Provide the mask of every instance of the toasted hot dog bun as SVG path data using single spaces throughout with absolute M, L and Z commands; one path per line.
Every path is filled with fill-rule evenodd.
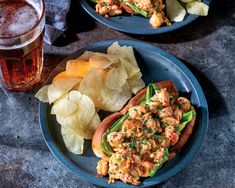
M 92 141 L 92 149 L 96 156 L 105 159 L 106 159 L 109 157 L 103 152 L 102 147 L 102 138 L 103 134 L 107 131 L 110 126 L 112 126 L 112 124 L 122 116 L 122 114 L 118 112 L 116 112 L 106 117 L 101 123 L 96 130 L 93 136 Z
M 170 152 L 175 153 L 179 152 L 184 145 L 185 145 L 189 138 L 192 133 L 194 125 L 195 125 L 196 120 L 196 116 L 194 116 L 191 121 L 187 124 L 182 133 L 177 143 L 172 147 L 171 146 Z M 193 106 L 191 106 L 194 110 L 195 110 Z
M 143 97 L 145 96 L 147 88 L 145 88 L 142 90 L 130 100 L 126 106 L 119 112 L 114 113 L 108 116 L 104 119 L 96 130 L 93 136 L 92 141 L 92 148 L 95 155 L 99 157 L 104 159 L 108 159 L 109 157 L 103 152 L 102 147 L 102 138 L 103 134 L 107 131 L 109 127 L 111 127 L 113 123 L 117 121 L 120 117 L 126 114 L 130 108 L 138 104 Z M 180 149 L 184 146 L 191 134 L 195 123 L 196 117 L 194 116 L 192 120 L 187 124 L 182 133 L 179 140 L 178 141 L 171 149 L 170 147 L 169 160 L 170 160 L 175 157 L 176 153 L 180 151 Z M 155 83 L 158 86 L 165 87 L 170 92 L 177 95 L 179 93 L 178 92 L 172 80 L 166 80 L 168 81 L 163 81 Z
M 139 14 L 136 12 L 131 8 L 127 5 L 126 5 L 123 3 L 121 3 L 120 6 L 127 12 L 131 14 Z

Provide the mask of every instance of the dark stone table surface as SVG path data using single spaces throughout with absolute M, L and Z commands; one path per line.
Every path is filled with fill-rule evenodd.
M 115 39 L 126 39 L 139 40 L 150 43 L 159 47 L 175 56 L 184 62 L 188 68 L 192 71 L 199 81 L 203 88 L 208 102 L 210 114 L 209 129 L 206 137 L 201 149 L 193 160 L 183 171 L 159 186 L 164 188 L 171 187 L 195 188 L 200 187 L 213 187 L 224 188 L 235 187 L 235 0 L 213 0 L 208 17 L 201 17 L 193 23 L 179 30 L 167 34 L 143 37 L 139 36 L 125 34 L 108 28 L 95 21 L 85 13 L 78 5 L 78 0 L 72 0 L 71 10 L 68 15 L 68 29 L 63 36 L 58 39 L 53 46 L 45 45 L 45 57 L 42 81 L 28 92 L 8 92 L 0 85 L 0 187 L 76 187 L 85 188 L 94 186 L 86 182 L 81 180 L 62 166 L 49 151 L 43 139 L 39 124 L 38 115 L 38 101 L 34 96 L 35 92 L 44 84 L 49 74 L 58 63 L 65 57 L 90 43 L 106 40 Z

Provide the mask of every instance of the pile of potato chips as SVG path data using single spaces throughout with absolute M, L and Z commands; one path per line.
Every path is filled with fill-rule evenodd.
M 201 1 L 202 0 L 166 0 L 166 9 L 167 15 L 170 20 L 174 22 L 179 22 L 183 21 L 183 20 L 186 15 L 186 13 L 191 14 L 193 14 L 203 16 L 207 16 L 208 14 L 209 6 Z
M 132 47 L 126 46 L 120 47 L 118 43 L 114 43 L 107 49 L 107 53 L 93 52 L 87 51 L 78 58 L 67 62 L 65 71 L 58 74 L 53 80 L 52 84 L 43 87 L 37 92 L 36 97 L 43 102 L 48 102 L 53 105 L 51 110 L 51 114 L 55 115 L 58 122 L 61 126 L 61 132 L 66 146 L 68 150 L 76 154 L 83 154 L 83 149 L 84 139 L 91 139 L 95 130 L 100 123 L 100 119 L 97 113 L 99 109 L 112 112 L 121 110 L 128 100 L 132 97 L 132 93 L 135 94 L 141 89 L 145 87 L 145 83 L 141 80 L 142 75 L 136 61 Z

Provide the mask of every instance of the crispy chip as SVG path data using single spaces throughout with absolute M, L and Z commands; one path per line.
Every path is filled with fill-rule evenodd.
M 55 114 L 63 117 L 68 117 L 70 116 L 77 110 L 78 106 L 76 103 L 67 99 L 61 99 L 57 101 L 56 102 L 52 107 L 51 112 L 51 114 Z
M 186 12 L 182 5 L 176 0 L 166 0 L 166 9 L 167 15 L 170 19 L 170 20 L 175 22 L 179 22 L 183 21 L 184 18 L 186 14 Z
M 58 114 L 56 115 L 56 119 L 59 124 L 63 126 L 65 126 L 76 131 L 79 135 L 79 132 L 77 130 L 80 126 L 81 128 L 80 122 L 78 122 L 77 116 L 77 112 L 68 117 L 65 117 Z
M 202 2 L 191 2 L 186 4 L 186 9 L 189 14 L 193 14 L 202 16 L 206 16 L 208 15 L 209 7 L 208 5 Z
M 90 56 L 89 62 L 92 66 L 96 68 L 105 69 L 112 65 L 113 64 L 115 64 L 119 62 L 119 57 L 116 55 L 107 54 L 95 52 L 93 56 L 91 58 Z
M 123 58 L 120 59 L 120 60 L 125 68 L 126 72 L 127 72 L 128 78 L 130 78 L 137 74 L 139 71 L 140 73 L 140 71 L 139 67 L 131 63 L 125 59 Z
M 49 85 L 47 85 L 43 87 L 36 93 L 35 97 L 39 99 L 40 101 L 45 102 L 43 103 L 49 102 L 48 95 L 48 89 Z
M 82 96 L 80 92 L 78 91 L 73 90 L 71 91 L 70 91 L 68 95 L 68 99 L 76 104 L 79 104 L 79 100 L 80 101 Z
M 61 126 L 61 134 L 63 139 L 66 146 L 69 151 L 75 154 L 82 154 L 84 149 L 84 141 L 83 137 L 82 137 L 73 130 L 65 126 Z
M 64 95 L 70 90 L 77 84 L 82 80 L 80 78 L 70 77 L 68 78 L 64 78 L 58 79 L 48 87 L 48 96 L 49 102 L 50 104 L 54 102 L 58 99 Z
M 57 114 L 56 117 L 57 122 L 62 126 L 64 126 L 74 131 L 81 136 L 82 131 L 81 130 L 82 124 L 80 123 L 83 123 L 78 120 L 78 111 L 76 111 L 76 112 L 72 114 L 72 115 L 68 117 L 64 117 L 60 115 Z
M 122 53 L 125 54 L 125 57 L 127 60 L 128 61 L 134 65 L 138 66 L 134 53 L 133 48 L 130 46 L 123 46 L 122 49 Z
M 101 90 L 102 86 L 103 88 L 103 83 L 100 71 L 96 70 L 97 69 L 92 69 L 92 70 L 88 72 L 88 73 L 84 78 L 81 83 L 78 90 L 83 94 L 87 95 L 88 96 L 94 101 L 95 105 L 97 105 L 96 101 L 100 94 Z
M 101 122 L 99 115 L 96 113 L 95 113 L 90 123 L 91 124 L 86 125 L 88 126 L 85 128 L 90 130 L 90 134 L 91 136 L 90 137 L 91 139 L 95 131 Z
M 142 77 L 142 73 L 140 72 L 138 72 L 130 78 L 128 79 L 141 79 Z
M 78 59 L 79 59 L 89 62 L 90 56 L 91 58 L 94 54 L 94 52 L 90 51 L 85 51 L 82 55 L 77 58 Z
M 64 79 L 70 77 L 72 77 L 68 75 L 66 71 L 62 71 L 64 72 L 61 72 L 58 74 L 53 78 L 53 82 L 52 83 L 56 82 L 56 80 L 60 79 Z
M 79 133 L 83 138 L 88 139 L 92 139 L 92 137 L 97 127 L 99 126 L 100 122 L 101 122 L 99 117 L 97 113 L 96 112 L 91 120 L 91 122 L 85 126 L 81 126 L 80 130 L 79 128 Z
M 126 47 L 128 46 L 122 46 L 122 47 L 117 43 L 119 42 L 114 42 L 109 48 L 108 46 L 107 53 L 109 54 L 116 55 L 120 57 L 120 58 L 124 58 L 125 59 L 131 63 L 137 66 L 137 62 L 135 58 L 133 48 L 130 46 Z
M 106 76 L 105 83 L 105 85 L 107 88 L 115 90 L 120 91 L 122 90 L 122 86 L 125 84 L 128 77 L 128 76 L 124 67 L 121 63 L 120 65 L 117 66 L 119 67 L 115 67 L 109 70 Z
M 81 122 L 81 125 L 84 126 L 88 125 L 91 121 L 91 120 L 95 113 L 95 106 L 93 102 L 88 96 L 84 95 L 82 95 L 80 100 L 78 104 L 79 105 L 79 109 L 77 115 L 78 121 Z
M 136 93 L 145 87 L 145 84 L 143 80 L 141 79 L 135 79 L 131 78 L 133 79 L 128 79 L 127 81 L 129 85 L 129 87 L 130 87 L 133 94 L 138 94 Z
M 128 84 L 123 85 L 123 86 L 121 91 L 113 90 L 106 87 L 103 87 L 101 91 L 101 94 L 98 99 L 97 104 L 97 108 L 108 111 L 112 112 L 119 111 L 126 103 L 131 97 L 131 92 L 129 87 Z
M 74 60 L 69 60 L 67 63 L 66 67 L 66 71 L 69 76 L 76 77 L 83 77 L 90 71 L 92 67 L 88 62 L 81 59 L 78 59 Z

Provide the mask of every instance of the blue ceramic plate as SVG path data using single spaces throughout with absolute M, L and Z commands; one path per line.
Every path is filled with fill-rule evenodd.
M 111 28 L 124 32 L 134 34 L 147 35 L 164 33 L 172 31 L 178 29 L 187 25 L 199 17 L 196 15 L 187 15 L 183 21 L 181 22 L 174 23 L 170 26 L 163 26 L 159 28 L 153 28 L 149 23 L 149 19 L 147 19 L 141 16 L 135 15 L 131 15 L 129 14 L 123 15 L 107 18 L 105 18 L 97 13 L 96 12 L 94 7 L 95 7 L 94 3 L 90 2 L 90 0 L 79 0 L 80 3 L 85 10 L 95 19 L 101 23 Z M 203 2 L 209 5 L 211 1 L 212 0 L 203 0 Z
M 136 58 L 142 73 L 145 83 L 155 82 L 165 80 L 173 80 L 178 89 L 189 97 L 197 112 L 197 120 L 192 134 L 187 143 L 179 153 L 177 153 L 176 157 L 161 168 L 154 177 L 142 179 L 141 187 L 153 186 L 167 180 L 171 177 L 175 175 L 184 168 L 186 164 L 190 162 L 202 144 L 204 137 L 205 137 L 208 124 L 208 109 L 206 100 L 203 92 L 197 80 L 186 66 L 176 58 L 169 54 L 154 46 L 139 42 L 124 40 L 118 41 L 120 45 L 125 45 L 132 46 L 134 49 Z M 56 121 L 55 116 L 50 114 L 51 105 L 40 103 L 39 108 L 40 122 L 43 135 L 46 142 L 49 148 L 54 155 L 64 166 L 84 180 L 97 185 L 107 187 L 133 187 L 135 186 L 125 184 L 119 181 L 113 184 L 108 184 L 108 179 L 105 177 L 101 178 L 97 176 L 96 169 L 96 164 L 99 159 L 93 153 L 91 147 L 91 142 L 87 141 L 85 144 L 85 153 L 82 155 L 75 155 L 69 152 L 64 145 L 60 131 L 60 126 Z M 58 65 L 49 77 L 48 84 L 51 83 L 54 76 L 65 69 L 66 61 L 69 59 L 73 59 L 81 55 L 85 50 L 106 52 L 107 47 L 111 45 L 114 41 L 106 41 L 104 42 L 96 43 L 88 46 L 80 50 Z

